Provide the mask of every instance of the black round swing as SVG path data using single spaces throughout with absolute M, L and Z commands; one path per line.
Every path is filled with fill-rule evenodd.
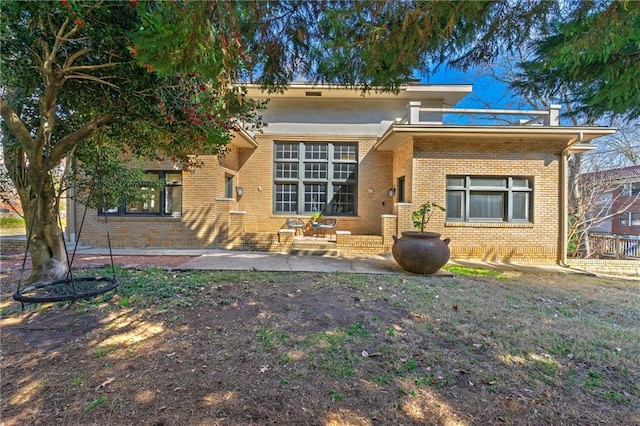
M 22 279 L 25 269 L 33 227 L 44 185 L 44 173 L 34 211 L 34 216 L 28 234 L 18 287 L 12 298 L 20 303 L 31 303 L 35 304 L 57 302 L 73 301 L 92 298 L 116 290 L 118 286 L 115 274 L 115 270 L 107 217 L 104 217 L 111 267 L 111 276 L 74 276 L 72 269 L 73 262 L 86 216 L 88 207 L 86 203 L 74 247 L 73 254 L 70 259 L 64 240 L 64 233 L 60 234 L 65 248 L 65 254 L 68 271 L 65 278 L 49 281 L 43 281 L 22 287 Z M 100 155 L 98 159 L 90 187 L 90 193 L 94 189 L 96 177 L 100 171 Z M 49 149 L 45 149 L 45 163 L 50 162 Z M 57 215 L 58 225 L 62 228 L 62 222 L 58 210 Z
M 95 277 L 86 276 L 88 277 L 73 277 L 47 282 L 40 283 L 20 288 L 13 295 L 14 300 L 24 303 L 46 303 L 53 302 L 72 301 L 91 298 L 108 292 L 116 289 L 118 284 L 115 278 L 101 276 Z

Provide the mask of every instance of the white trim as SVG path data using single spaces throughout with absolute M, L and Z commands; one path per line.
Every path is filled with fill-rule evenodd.
M 615 133 L 617 129 L 613 128 L 597 127 L 521 126 L 466 126 L 418 125 L 392 124 L 374 146 L 374 149 L 381 151 L 392 151 L 411 138 L 426 136 L 470 137 L 483 138 L 508 137 L 529 138 L 529 139 L 542 137 L 567 139 L 570 146 L 580 142 L 586 142 L 593 139 Z

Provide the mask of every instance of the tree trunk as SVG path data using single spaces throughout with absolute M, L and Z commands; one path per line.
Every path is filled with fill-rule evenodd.
M 574 155 L 569 164 L 569 186 L 570 184 L 569 205 L 570 213 L 574 218 L 575 222 L 573 226 L 573 232 L 577 239 L 576 255 L 586 258 L 592 256 L 590 242 L 588 238 L 588 225 L 586 222 L 586 216 L 589 206 L 585 206 L 583 197 L 581 184 L 578 178 L 580 172 L 582 159 L 580 155 Z
M 68 271 L 66 249 L 58 215 L 59 201 L 52 177 L 52 170 L 56 169 L 42 160 L 42 153 L 38 159 L 35 155 L 27 156 L 20 145 L 6 139 L 3 145 L 5 166 L 16 188 L 24 213 L 25 225 L 32 265 L 32 272 L 27 283 L 32 283 L 65 278 Z
M 68 264 L 63 232 L 60 225 L 58 209 L 59 207 L 57 194 L 49 171 L 39 171 L 29 170 L 29 174 L 32 185 L 22 186 L 17 188 L 23 206 L 28 243 L 32 266 L 32 273 L 27 282 L 31 283 L 65 278 L 68 272 Z

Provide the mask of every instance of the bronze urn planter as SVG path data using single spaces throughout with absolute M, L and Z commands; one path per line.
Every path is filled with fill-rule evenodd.
M 404 231 L 401 238 L 394 237 L 394 243 L 392 247 L 392 253 L 395 260 L 404 270 L 419 274 L 433 274 L 442 268 L 448 261 L 450 257 L 450 251 L 448 246 L 450 239 L 441 240 L 441 234 L 433 232 Z
M 435 273 L 447 263 L 450 257 L 450 251 L 448 246 L 450 239 L 441 240 L 441 234 L 433 232 L 426 232 L 425 228 L 427 224 L 436 210 L 445 211 L 445 208 L 433 202 L 427 202 L 420 205 L 418 209 L 412 212 L 412 221 L 415 228 L 419 229 L 419 231 L 406 231 L 402 232 L 402 237 L 398 238 L 393 236 L 394 242 L 392 249 L 392 253 L 395 260 L 404 270 L 419 274 L 431 274 Z

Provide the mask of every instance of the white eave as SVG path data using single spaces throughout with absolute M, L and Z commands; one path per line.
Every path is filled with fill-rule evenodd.
M 529 139 L 542 137 L 566 139 L 569 145 L 574 145 L 573 148 L 590 146 L 581 144 L 590 140 L 615 133 L 616 128 L 594 127 L 531 126 L 454 126 L 432 125 L 415 125 L 395 124 L 390 126 L 379 139 L 374 148 L 380 151 L 392 151 L 411 138 L 431 136 L 450 137 L 473 137 L 481 139 L 501 137 L 506 138 L 512 137 Z
M 257 142 L 254 137 L 247 132 L 244 128 L 241 128 L 237 131 L 232 132 L 232 137 L 228 145 L 234 146 L 240 148 L 257 148 L 258 146 Z
M 439 100 L 444 105 L 455 105 L 464 97 L 472 92 L 472 85 L 466 84 L 421 84 L 402 86 L 395 92 L 371 90 L 363 94 L 362 90 L 335 85 L 322 84 L 292 83 L 281 93 L 269 93 L 261 89 L 259 85 L 246 85 L 248 97 L 254 99 L 333 99 L 370 100 L 375 99 L 416 100 Z

